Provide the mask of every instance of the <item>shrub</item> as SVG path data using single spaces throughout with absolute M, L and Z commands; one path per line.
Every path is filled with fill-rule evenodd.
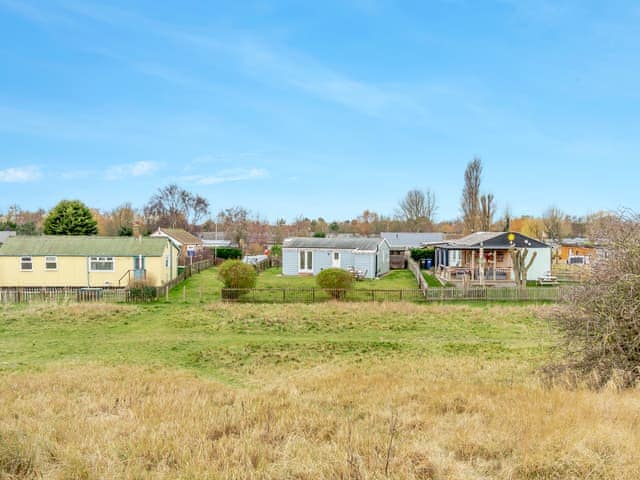
M 435 255 L 435 249 L 431 247 L 429 248 L 414 248 L 410 250 L 410 254 L 412 259 L 418 262 L 421 260 L 429 258 L 434 259 Z
M 330 268 L 321 271 L 316 278 L 316 282 L 318 286 L 328 291 L 335 299 L 344 298 L 348 290 L 352 287 L 353 281 L 353 276 L 350 272 L 337 268 Z
M 567 358 L 566 364 L 549 367 L 550 373 L 569 372 L 581 380 L 586 380 L 594 386 L 600 387 L 611 381 L 618 386 L 628 387 L 640 384 L 640 324 L 637 319 L 640 307 L 640 214 L 627 213 L 601 218 L 598 230 L 593 236 L 604 242 L 608 254 L 607 259 L 596 263 L 593 269 L 593 281 L 575 289 L 569 300 L 569 304 L 562 309 L 557 317 L 559 328 L 564 335 Z
M 232 247 L 219 247 L 211 249 L 214 251 L 216 257 L 222 259 L 240 259 L 242 256 L 242 251 L 240 248 Z
M 257 277 L 257 273 L 254 267 L 239 260 L 227 260 L 219 267 L 218 275 L 226 288 L 243 289 L 247 289 L 255 287 Z
M 138 302 L 142 301 L 146 302 L 156 300 L 158 296 L 157 288 L 153 286 L 154 280 L 149 276 L 144 280 L 135 280 L 129 285 L 128 296 L 128 301 Z

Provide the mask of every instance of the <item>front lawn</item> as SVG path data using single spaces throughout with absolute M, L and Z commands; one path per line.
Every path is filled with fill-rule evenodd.
M 280 267 L 274 267 L 260 273 L 257 280 L 256 288 L 317 288 L 316 277 L 310 275 L 304 276 L 283 276 Z M 402 289 L 414 289 L 418 288 L 415 278 L 411 272 L 407 270 L 395 270 L 379 279 L 367 279 L 354 282 L 354 287 L 360 289 L 387 289 L 391 290 Z

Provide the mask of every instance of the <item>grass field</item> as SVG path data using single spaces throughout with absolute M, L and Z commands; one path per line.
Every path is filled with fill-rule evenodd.
M 640 399 L 637 392 L 600 391 L 542 385 L 536 369 L 549 361 L 557 337 L 547 320 L 553 306 L 380 303 L 291 305 L 233 305 L 216 302 L 182 303 L 178 287 L 169 302 L 144 305 L 108 304 L 0 306 L 0 479 L 224 478 L 483 479 L 639 478 L 640 474 Z M 190 295 L 215 280 L 212 271 L 191 277 L 186 284 Z

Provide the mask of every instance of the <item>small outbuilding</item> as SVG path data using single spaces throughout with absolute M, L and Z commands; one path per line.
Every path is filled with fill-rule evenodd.
M 435 232 L 381 232 L 380 236 L 388 241 L 390 248 L 390 269 L 402 269 L 406 268 L 411 249 L 422 248 L 426 246 L 437 244 L 443 242 L 445 237 L 443 233 Z
M 305 274 L 316 275 L 323 270 L 329 268 L 339 268 L 356 273 L 363 278 L 373 279 L 389 272 L 389 245 L 386 239 L 357 237 L 351 238 L 331 238 L 297 237 L 287 239 L 283 242 L 282 251 L 282 275 L 298 275 Z

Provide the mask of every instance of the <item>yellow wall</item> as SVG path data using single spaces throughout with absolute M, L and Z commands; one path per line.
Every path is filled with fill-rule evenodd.
M 45 271 L 45 256 L 33 256 L 33 271 L 20 271 L 20 256 L 1 256 L 0 261 L 0 287 L 85 287 L 126 286 L 129 276 L 125 273 L 133 268 L 133 257 L 129 256 L 114 258 L 114 272 L 89 272 L 88 257 L 57 256 L 58 267 L 56 271 Z M 161 286 L 177 276 L 177 250 L 167 243 L 163 257 L 145 257 L 145 266 L 148 278 L 153 286 Z M 165 255 L 171 255 L 170 266 L 165 268 Z M 122 278 L 120 286 L 117 282 Z M 133 281 L 133 272 L 130 277 Z

